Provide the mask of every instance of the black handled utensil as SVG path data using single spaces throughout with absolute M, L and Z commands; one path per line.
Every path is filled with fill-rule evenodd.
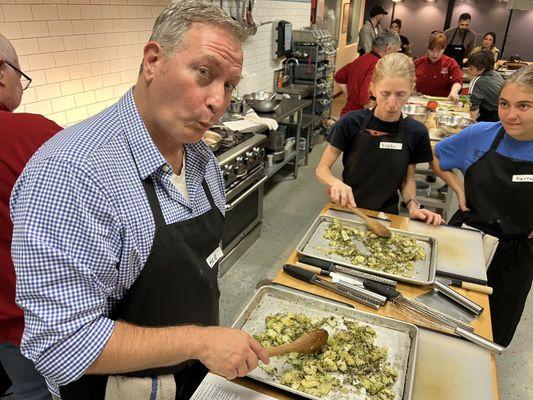
M 285 264 L 283 267 L 284 272 L 293 277 L 308 283 L 322 287 L 335 293 L 343 296 L 372 308 L 379 309 L 380 305 L 384 304 L 385 299 L 381 296 L 377 297 L 375 293 L 369 292 L 363 289 L 359 289 L 354 287 L 349 287 L 340 284 L 329 282 L 319 277 L 313 272 L 304 269 L 290 264 Z
M 299 259 L 299 262 L 315 266 L 325 271 L 324 275 L 328 275 L 332 272 L 338 272 L 343 273 L 347 275 L 354 276 L 362 279 L 366 279 L 381 283 L 390 286 L 395 287 L 397 283 L 396 281 L 382 277 L 367 273 L 350 268 L 338 265 L 332 262 L 319 259 L 312 257 L 303 257 Z

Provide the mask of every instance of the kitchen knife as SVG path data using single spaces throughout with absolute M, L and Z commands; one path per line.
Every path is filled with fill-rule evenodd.
M 319 259 L 312 257 L 303 257 L 299 259 L 299 262 L 311 265 L 319 268 L 323 270 L 328 272 L 322 274 L 327 275 L 331 272 L 340 272 L 349 275 L 357 277 L 362 279 L 366 279 L 381 283 L 390 286 L 395 287 L 397 283 L 396 281 L 378 276 L 335 264 L 332 262 Z
M 468 282 L 457 279 L 451 279 L 438 276 L 438 281 L 447 285 L 458 287 L 468 290 L 486 294 L 490 296 L 493 292 L 493 288 L 489 286 L 486 286 Z
M 283 267 L 284 272 L 295 278 L 303 281 L 312 284 L 322 287 L 335 293 L 372 308 L 379 309 L 380 305 L 373 296 L 369 296 L 363 292 L 354 287 L 352 288 L 335 283 L 329 282 L 317 276 L 315 273 L 290 264 L 285 264 Z

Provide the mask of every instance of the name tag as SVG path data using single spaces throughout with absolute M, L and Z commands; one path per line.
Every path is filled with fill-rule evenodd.
M 400 150 L 402 150 L 403 145 L 402 143 L 392 142 L 381 142 L 380 145 L 380 149 Z
M 209 266 L 211 268 L 221 259 L 223 255 L 223 251 L 221 249 L 219 245 L 213 252 L 213 253 L 206 258 L 206 262 Z
M 533 182 L 533 175 L 513 175 L 512 180 L 514 182 Z

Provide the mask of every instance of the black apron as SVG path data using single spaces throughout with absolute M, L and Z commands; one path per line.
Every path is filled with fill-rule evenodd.
M 381 211 L 398 215 L 398 204 L 399 198 L 398 191 L 406 175 L 409 163 L 409 151 L 404 131 L 405 121 L 401 117 L 397 134 L 378 136 L 371 135 L 366 129 L 374 113 L 373 109 L 361 125 L 360 130 L 353 143 L 350 152 L 344 162 L 343 179 L 344 183 L 351 186 L 357 206 L 366 209 Z M 391 147 L 401 147 L 401 149 L 392 149 Z
M 465 178 L 465 192 L 468 206 L 471 211 L 466 212 L 458 211 L 451 220 L 450 224 L 458 226 L 465 223 L 499 238 L 500 242 L 487 272 L 489 286 L 493 287 L 494 291 L 490 298 L 490 304 L 494 340 L 505 347 L 510 343 L 521 317 L 527 296 L 531 287 L 533 276 L 533 240 L 526 238 L 533 228 L 533 181 L 516 182 L 522 174 L 533 176 L 533 162 L 514 160 L 495 152 L 504 135 L 503 127 L 487 152 L 466 171 Z
M 462 69 L 463 65 L 463 60 L 466 55 L 466 49 L 464 45 L 465 37 L 466 39 L 467 30 L 465 30 L 462 41 L 460 45 L 453 45 L 453 42 L 459 28 L 456 28 L 452 37 L 450 44 L 447 45 L 445 49 L 444 54 L 456 60 L 458 64 Z
M 218 325 L 219 312 L 218 263 L 211 268 L 205 261 L 219 245 L 223 235 L 224 217 L 215 204 L 205 179 L 201 184 L 212 208 L 207 212 L 191 219 L 166 225 L 152 181 L 149 176 L 143 184 L 153 215 L 156 228 L 150 254 L 139 276 L 118 304 L 111 318 L 115 320 L 121 320 L 137 325 L 152 327 L 176 326 L 185 324 L 208 325 Z M 207 373 L 207 368 L 197 360 L 190 360 L 179 365 L 120 374 L 124 376 L 151 377 L 160 375 L 173 374 L 176 382 L 177 399 L 189 399 Z M 104 399 L 108 375 L 84 375 L 78 380 L 59 388 L 62 400 Z

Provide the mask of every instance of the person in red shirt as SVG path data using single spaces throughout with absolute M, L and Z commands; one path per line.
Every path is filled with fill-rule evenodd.
M 16 400 L 24 399 L 29 400 L 52 399 L 43 378 L 35 369 L 33 363 L 22 355 L 19 348 L 24 326 L 23 311 L 15 304 L 15 275 L 11 255 L 11 241 L 13 228 L 9 213 L 9 201 L 12 188 L 27 162 L 40 146 L 62 128 L 49 119 L 39 115 L 13 112 L 20 104 L 23 91 L 29 86 L 31 79 L 21 71 L 17 55 L 10 42 L 0 34 L 0 227 L 0 297 L 0 365 L 4 368 L 12 383 Z
M 341 116 L 352 110 L 357 110 L 370 107 L 374 104 L 370 97 L 369 89 L 372 78 L 372 75 L 376 64 L 380 58 L 388 54 L 398 52 L 401 46 L 401 42 L 397 33 L 391 30 L 385 30 L 378 35 L 372 42 L 372 51 L 357 58 L 352 62 L 341 68 L 335 75 L 335 80 L 341 89 L 347 96 L 347 100 L 345 105 L 341 112 Z
M 447 97 L 456 103 L 459 99 L 459 94 L 462 88 L 462 73 L 460 67 L 454 59 L 443 54 L 446 47 L 447 39 L 443 33 L 439 32 L 430 35 L 428 43 L 428 54 L 415 61 L 416 79 L 417 91 L 423 94 L 432 96 Z

